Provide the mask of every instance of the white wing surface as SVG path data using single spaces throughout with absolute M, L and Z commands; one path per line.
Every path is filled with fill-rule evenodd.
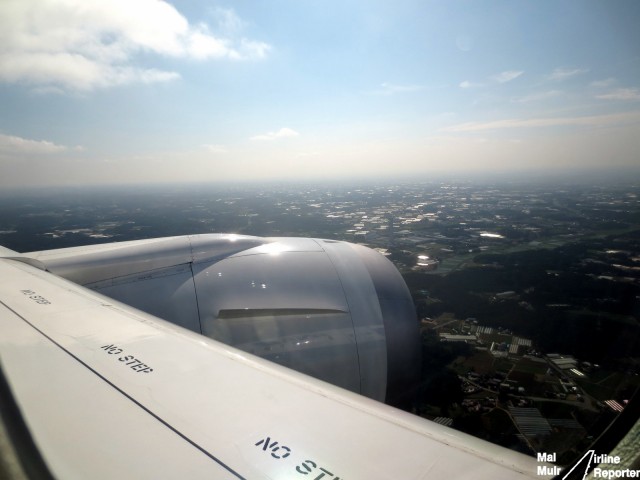
M 36 444 L 56 478 L 210 478 L 355 480 L 360 479 L 493 479 L 538 478 L 535 459 L 521 455 L 368 399 L 237 350 L 126 306 L 16 259 L 0 258 L 0 358 L 11 388 Z

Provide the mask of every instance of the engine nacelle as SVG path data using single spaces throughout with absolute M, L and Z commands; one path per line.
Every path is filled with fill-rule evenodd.
M 380 254 L 363 246 L 338 241 L 302 238 L 264 238 L 245 236 L 211 234 L 116 243 L 32 253 L 27 255 L 41 261 L 50 271 L 136 308 L 248 352 L 377 400 L 393 402 L 417 381 L 420 363 L 419 336 L 414 307 L 408 289 L 396 268 Z

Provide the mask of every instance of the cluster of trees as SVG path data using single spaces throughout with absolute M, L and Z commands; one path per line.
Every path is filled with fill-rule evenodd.
M 544 351 L 570 353 L 582 359 L 600 363 L 640 356 L 640 300 L 640 287 L 637 281 L 620 281 L 615 276 L 640 276 L 640 272 L 628 269 L 622 273 L 615 263 L 633 263 L 630 259 L 637 244 L 636 233 L 600 240 L 586 241 L 553 249 L 532 250 L 508 254 L 478 255 L 475 259 L 476 266 L 455 271 L 447 275 L 427 275 L 416 272 L 408 272 L 403 276 L 414 296 L 419 317 L 434 317 L 449 311 L 459 318 L 474 317 L 483 325 L 508 329 L 519 335 L 533 339 Z M 511 290 L 516 294 L 505 299 L 495 294 Z M 627 249 L 621 253 L 605 253 L 620 248 Z

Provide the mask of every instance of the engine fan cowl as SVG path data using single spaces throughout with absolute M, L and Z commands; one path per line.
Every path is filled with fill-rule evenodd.
M 379 253 L 363 246 L 327 240 L 295 238 L 271 238 L 263 245 L 240 252 L 214 263 L 195 264 L 193 269 L 203 334 L 331 383 L 379 400 L 392 399 L 416 381 L 419 365 L 418 329 L 413 304 L 407 288 L 397 269 Z

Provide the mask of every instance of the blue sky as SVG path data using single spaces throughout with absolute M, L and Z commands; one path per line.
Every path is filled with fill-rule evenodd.
M 211 181 L 393 177 L 425 178 L 445 172 L 496 172 L 640 166 L 640 3 L 635 1 L 397 1 L 256 1 L 57 0 L 3 0 L 0 11 L 0 186 Z

